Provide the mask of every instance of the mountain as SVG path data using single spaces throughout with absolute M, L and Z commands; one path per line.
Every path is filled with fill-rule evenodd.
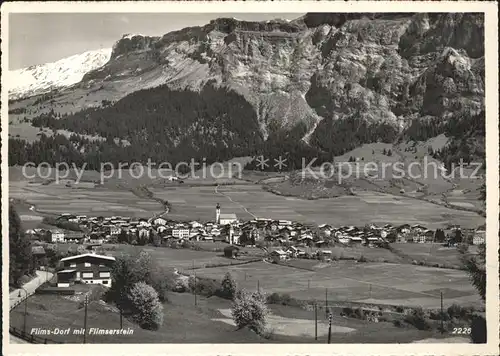
M 99 49 L 101 50 L 90 51 L 68 57 L 52 63 L 31 66 L 26 68 L 15 70 L 9 72 L 9 82 L 15 85 L 9 89 L 9 99 L 17 99 L 31 96 L 51 91 L 52 90 L 70 86 L 81 81 L 85 74 L 102 66 L 108 61 L 111 55 L 111 49 Z
M 460 141 L 467 125 L 473 120 L 484 118 L 484 19 L 481 13 L 398 13 L 376 14 L 310 13 L 292 21 L 282 20 L 251 22 L 228 18 L 217 19 L 204 26 L 187 28 L 160 36 L 127 35 L 116 42 L 106 63 L 86 73 L 80 82 L 71 87 L 51 92 L 49 96 L 12 103 L 12 112 L 20 112 L 35 125 L 105 137 L 106 141 L 97 147 L 82 142 L 78 152 L 92 152 L 95 160 L 107 157 L 144 160 L 147 156 L 155 159 L 205 156 L 209 160 L 261 153 L 271 156 L 320 156 L 324 159 L 344 153 L 365 143 L 403 139 L 425 140 L 443 133 Z M 454 145 L 453 157 L 480 151 L 467 148 L 482 133 L 477 131 L 467 132 L 467 142 Z M 127 139 L 132 145 L 125 147 L 115 146 L 113 138 Z

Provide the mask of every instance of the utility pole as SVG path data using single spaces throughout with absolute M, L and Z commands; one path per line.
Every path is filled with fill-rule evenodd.
M 369 287 L 369 296 L 371 299 L 372 291 L 372 284 L 370 284 Z
M 332 315 L 330 312 L 329 317 L 329 322 L 328 337 L 328 344 L 330 344 L 331 340 L 331 327 L 332 319 Z
M 310 280 L 308 280 L 308 292 L 310 288 Z
M 121 307 L 120 310 L 120 329 L 123 329 L 123 313 Z
M 257 292 L 260 293 L 260 282 L 261 281 L 257 280 Z
M 194 274 L 194 301 L 196 307 L 197 305 L 197 287 L 196 272 Z
M 317 340 L 317 327 L 318 321 L 317 308 L 317 304 L 315 301 L 314 305 L 315 317 L 315 340 Z
M 443 292 L 440 293 L 441 309 L 441 333 L 444 333 L 444 319 L 443 302 Z
M 84 338 L 83 342 L 84 344 L 86 343 L 87 329 L 87 318 L 88 300 L 88 295 L 85 295 L 85 299 L 84 304 L 85 308 L 84 321 Z
M 327 314 L 328 310 L 328 288 L 325 288 L 325 311 Z

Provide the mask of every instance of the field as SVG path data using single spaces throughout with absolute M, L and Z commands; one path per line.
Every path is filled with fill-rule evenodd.
M 232 185 L 215 187 L 200 187 L 161 189 L 151 188 L 155 196 L 169 201 L 173 207 L 170 217 L 181 220 L 192 219 L 209 220 L 214 219 L 214 206 L 220 202 L 222 213 L 235 212 L 239 218 L 244 220 L 259 217 L 278 219 L 286 219 L 319 224 L 329 223 L 335 226 L 348 225 L 363 225 L 367 223 L 383 224 L 387 223 L 398 224 L 422 224 L 430 228 L 436 228 L 443 227 L 447 224 L 459 224 L 464 227 L 476 227 L 484 223 L 484 218 L 472 212 L 455 210 L 434 204 L 405 197 L 367 191 L 359 191 L 356 196 L 345 196 L 329 199 L 307 200 L 291 197 L 280 196 L 267 192 L 257 185 Z
M 318 268 L 313 271 L 260 262 L 236 266 L 229 266 L 203 269 L 197 271 L 197 275 L 213 278 L 221 278 L 228 270 L 232 273 L 241 287 L 254 290 L 259 286 L 263 290 L 270 293 L 275 292 L 288 293 L 293 297 L 304 300 L 316 300 L 323 303 L 327 297 L 330 303 L 339 302 L 351 302 L 411 306 L 421 306 L 427 308 L 440 308 L 440 292 L 443 292 L 445 308 L 454 303 L 462 305 L 479 305 L 480 301 L 476 291 L 472 287 L 465 272 L 458 270 L 431 268 L 406 264 L 372 263 L 357 263 L 353 261 L 339 261 L 329 265 L 324 264 L 322 268 Z
M 10 198 L 18 199 L 28 204 L 35 206 L 37 212 L 43 214 L 60 214 L 65 212 L 79 215 L 100 216 L 98 215 L 107 216 L 120 215 L 140 217 L 150 217 L 157 213 L 161 212 L 164 208 L 157 202 L 136 196 L 130 190 L 115 188 L 116 189 L 97 187 L 92 188 L 84 187 L 68 187 L 63 184 L 51 183 L 47 185 L 20 181 L 9 183 L 9 194 Z M 31 216 L 37 216 L 34 212 Z
M 168 302 L 164 303 L 164 324 L 158 331 L 146 331 L 124 318 L 123 329 L 132 329 L 133 333 L 129 335 L 87 335 L 87 343 L 316 343 L 326 343 L 327 323 L 324 313 L 318 315 L 318 340 L 314 341 L 314 312 L 292 307 L 277 305 L 270 305 L 269 326 L 271 330 L 271 337 L 267 339 L 259 336 L 247 329 L 236 329 L 229 315 L 230 302 L 216 297 L 207 298 L 198 296 L 196 307 L 193 294 L 170 293 Z M 371 323 L 365 320 L 349 319 L 336 316 L 332 326 L 332 343 L 385 343 L 408 342 L 434 337 L 444 337 L 431 331 L 420 331 L 415 329 L 397 328 L 389 322 Z M 28 299 L 27 329 L 29 333 L 32 328 L 54 329 L 55 328 L 76 330 L 84 327 L 84 309 L 81 304 L 81 300 L 73 300 L 67 297 L 51 295 L 34 295 Z M 88 307 L 88 328 L 97 327 L 105 329 L 118 329 L 120 325 L 120 315 L 114 307 L 94 300 Z M 10 313 L 10 325 L 22 330 L 24 308 L 21 304 Z M 67 335 L 50 335 L 51 340 L 68 343 L 83 343 L 83 336 L 71 334 Z M 83 294 L 78 297 L 83 300 Z

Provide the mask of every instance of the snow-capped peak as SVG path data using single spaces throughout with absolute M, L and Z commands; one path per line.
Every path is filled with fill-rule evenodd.
M 58 88 L 69 86 L 74 84 L 80 82 L 85 74 L 102 66 L 110 60 L 111 52 L 111 48 L 89 51 L 62 59 L 55 62 L 32 66 L 26 68 L 10 71 L 8 83 L 9 89 L 9 98 L 14 99 L 43 93 Z

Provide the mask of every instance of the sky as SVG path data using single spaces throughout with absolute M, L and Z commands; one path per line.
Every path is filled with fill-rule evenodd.
M 11 13 L 9 17 L 9 69 L 12 70 L 26 67 L 33 65 L 53 62 L 69 56 L 87 51 L 110 47 L 125 34 L 138 34 L 156 36 L 160 36 L 168 32 L 192 26 L 203 26 L 213 19 L 223 17 L 233 17 L 243 20 L 268 20 L 276 18 L 293 19 L 303 15 L 299 13 L 271 13 L 226 13 L 222 14 L 210 13 L 107 13 Z

